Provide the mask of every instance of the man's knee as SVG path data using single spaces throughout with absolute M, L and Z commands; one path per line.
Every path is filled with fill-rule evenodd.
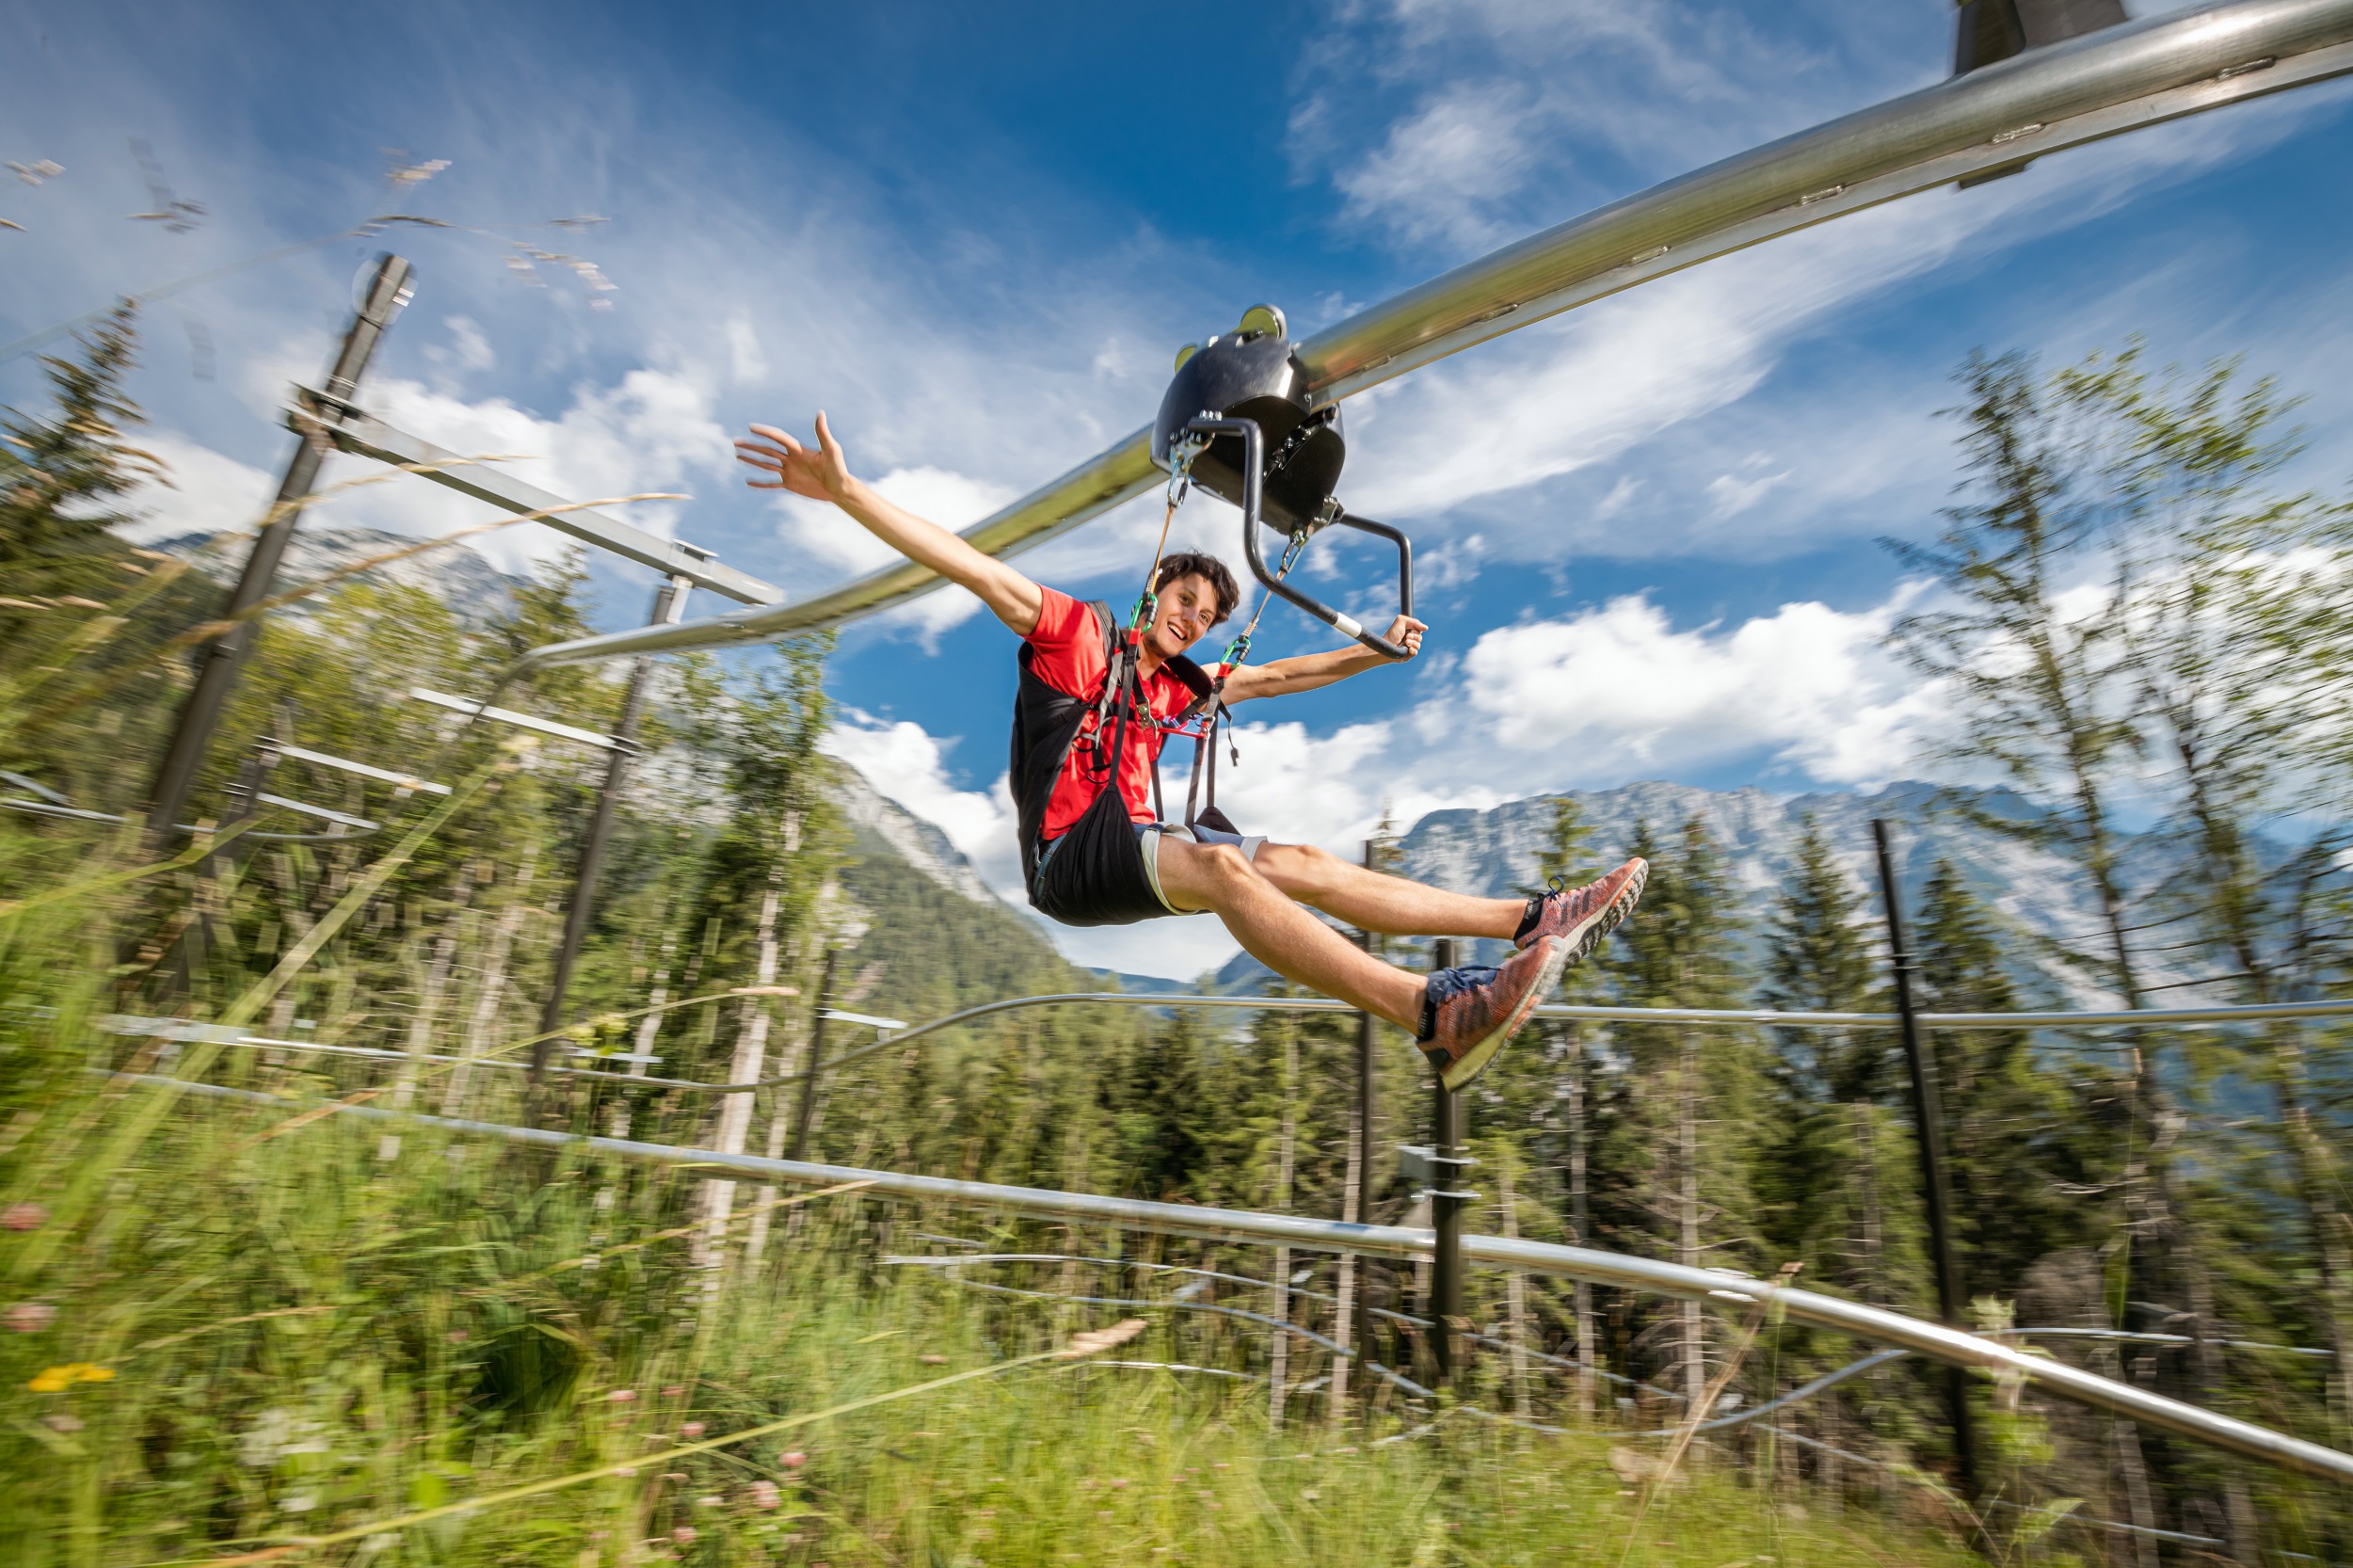
M 1174 894 L 1191 895 L 1192 901 L 1214 906 L 1232 889 L 1258 877 L 1250 861 L 1234 845 L 1199 843 L 1162 836 L 1160 844 L 1160 875 L 1163 888 Z
M 1313 891 L 1330 886 L 1333 872 L 1342 864 L 1337 857 L 1316 846 L 1285 844 L 1270 841 L 1260 846 L 1254 860 L 1259 872 L 1289 891 Z
M 1230 844 L 1215 843 L 1211 844 L 1195 844 L 1187 846 L 1199 859 L 1206 875 L 1222 882 L 1232 883 L 1252 879 L 1257 874 L 1249 857 L 1245 856 L 1238 847 Z

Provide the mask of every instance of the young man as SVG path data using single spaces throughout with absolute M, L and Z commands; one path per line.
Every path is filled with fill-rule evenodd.
M 854 478 L 822 412 L 813 451 L 777 427 L 751 425 L 755 440 L 738 440 L 740 459 L 776 477 L 748 483 L 832 503 L 900 553 L 969 590 L 1025 642 L 1015 754 L 1036 758 L 1037 787 L 1023 803 L 1024 864 L 1033 905 L 1071 923 L 1120 923 L 1160 914 L 1214 912 L 1243 949 L 1277 973 L 1409 1029 L 1450 1090 L 1474 1080 L 1555 985 L 1564 967 L 1588 953 L 1635 905 L 1648 868 L 1638 856 L 1594 883 L 1522 901 L 1459 895 L 1359 868 L 1319 849 L 1156 822 L 1151 788 L 1163 734 L 1149 719 L 1171 720 L 1195 701 L 1200 674 L 1182 655 L 1235 609 L 1240 592 L 1221 561 L 1188 552 L 1164 558 L 1151 584 L 1156 604 L 1131 675 L 1150 713 L 1104 702 L 1111 635 L 1089 606 L 1034 582 L 946 529 L 904 511 Z M 1474 965 L 1425 976 L 1379 962 L 1300 906 L 1305 904 L 1357 928 L 1388 935 L 1480 936 L 1513 940 L 1520 952 L 1498 969 Z M 1234 668 L 1222 694 L 1225 705 L 1327 686 L 1387 661 L 1356 644 L 1340 650 Z M 1417 653 L 1425 625 L 1401 615 L 1387 639 Z

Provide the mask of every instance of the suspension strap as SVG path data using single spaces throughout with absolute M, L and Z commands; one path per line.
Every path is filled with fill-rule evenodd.
M 1206 438 L 1188 433 L 1170 452 L 1170 472 L 1163 520 L 1144 585 L 1131 618 L 1130 631 L 1139 634 L 1150 620 L 1155 607 L 1156 579 L 1175 513 L 1183 503 L 1190 488 L 1190 470 L 1195 458 L 1209 445 Z
M 1233 764 L 1239 765 L 1238 747 L 1233 747 L 1230 712 L 1222 701 L 1226 680 L 1246 656 L 1259 620 L 1273 596 L 1264 594 L 1246 627 L 1228 646 L 1212 673 L 1210 694 L 1177 717 L 1179 726 L 1197 715 L 1202 728 L 1193 735 L 1195 746 L 1188 790 L 1186 825 L 1193 825 L 1198 819 L 1199 811 L 1215 808 L 1216 746 L 1220 724 L 1225 726 Z M 1309 537 L 1304 531 L 1289 536 L 1274 578 L 1281 582 L 1296 565 Z M 1202 787 L 1206 760 L 1207 794 L 1196 808 L 1196 797 Z
M 1129 628 L 1130 634 L 1140 634 L 1150 622 L 1156 608 L 1155 582 L 1173 520 L 1179 502 L 1173 499 L 1167 504 L 1151 564 L 1144 578 L 1144 586 L 1132 613 Z

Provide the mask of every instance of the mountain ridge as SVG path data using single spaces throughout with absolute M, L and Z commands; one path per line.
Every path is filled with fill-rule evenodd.
M 514 593 L 526 580 L 501 571 L 478 552 L 459 543 L 368 568 L 351 580 L 381 585 L 391 584 L 423 590 L 443 603 L 460 627 L 480 632 L 515 607 Z M 413 536 L 368 527 L 296 530 L 288 544 L 274 588 L 280 592 L 348 568 L 358 562 L 424 542 Z M 223 584 L 234 582 L 243 566 L 243 554 L 236 550 L 237 536 L 194 532 L 148 542 L 144 547 L 189 562 L 196 569 Z M 331 597 L 324 594 L 292 601 L 280 613 L 299 621 L 315 616 Z

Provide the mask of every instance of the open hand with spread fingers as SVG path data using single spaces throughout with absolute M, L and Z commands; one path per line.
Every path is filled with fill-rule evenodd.
M 811 450 L 783 429 L 756 424 L 749 427 L 757 440 L 735 440 L 738 460 L 776 477 L 772 480 L 752 479 L 746 482 L 753 488 L 782 488 L 813 500 L 840 502 L 852 481 L 843 450 L 829 430 L 826 416 L 821 410 L 816 417 L 817 450 Z

